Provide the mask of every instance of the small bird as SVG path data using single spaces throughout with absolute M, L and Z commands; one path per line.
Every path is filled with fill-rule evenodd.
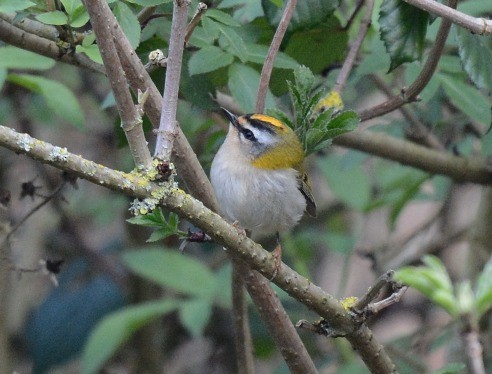
M 230 123 L 229 130 L 224 142 L 216 154 L 211 167 L 211 182 L 217 198 L 220 211 L 223 217 L 255 235 L 269 236 L 276 234 L 278 243 L 273 253 L 276 263 L 275 277 L 281 265 L 281 247 L 278 233 L 289 230 L 297 224 L 305 212 L 314 217 L 316 213 L 316 207 L 307 176 L 303 171 L 304 153 L 303 146 L 293 130 L 276 118 L 262 114 L 249 114 L 238 116 L 222 108 Z

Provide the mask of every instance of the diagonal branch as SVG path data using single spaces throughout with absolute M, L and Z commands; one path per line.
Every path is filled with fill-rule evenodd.
M 269 48 L 261 73 L 257 98 L 255 111 L 261 114 L 264 110 L 266 96 L 275 58 L 277 54 L 291 18 L 298 0 L 290 0 L 286 5 L 280 21 Z
M 92 25 L 104 63 L 106 70 L 114 95 L 119 114 L 120 114 L 122 127 L 125 133 L 135 164 L 138 169 L 149 169 L 151 165 L 152 161 L 143 130 L 141 115 L 134 104 L 128 88 L 126 78 L 121 65 L 109 27 L 109 24 L 101 11 L 102 0 L 85 0 L 85 5 L 90 16 Z
M 440 58 L 451 27 L 452 22 L 447 19 L 443 19 L 439 28 L 434 45 L 428 57 L 422 70 L 413 83 L 399 95 L 391 98 L 385 102 L 368 109 L 364 110 L 359 113 L 362 121 L 374 118 L 390 112 L 409 102 L 416 101 L 421 91 L 427 86 L 435 71 Z M 449 6 L 455 8 L 458 0 L 449 0 Z
M 202 203 L 174 186 L 158 185 L 136 174 L 128 174 L 105 167 L 68 152 L 67 150 L 33 138 L 27 134 L 21 134 L 7 127 L 0 126 L 0 145 L 19 154 L 25 154 L 34 159 L 62 170 L 70 171 L 77 176 L 116 191 L 139 198 L 153 197 L 157 193 L 162 196 L 161 203 L 164 207 L 187 219 L 210 235 L 218 244 L 226 247 L 236 256 L 267 278 L 271 278 L 276 270 L 276 264 L 273 256 L 219 216 L 205 207 Z M 275 283 L 296 299 L 323 317 L 337 330 L 342 332 L 361 356 L 372 373 L 394 373 L 394 366 L 385 352 L 365 324 L 360 325 L 352 320 L 346 311 L 336 299 L 294 271 L 283 263 L 275 279 Z

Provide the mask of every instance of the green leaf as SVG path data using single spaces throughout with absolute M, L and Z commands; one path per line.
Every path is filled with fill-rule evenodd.
M 491 104 L 490 99 L 487 98 L 474 87 L 445 74 L 439 74 L 438 76 L 445 92 L 452 104 L 462 111 L 471 118 L 487 126 L 489 126 L 492 120 L 491 113 Z
M 468 314 L 474 312 L 475 302 L 475 296 L 472 289 L 471 284 L 469 280 L 458 283 L 456 290 L 457 307 L 460 314 Z
M 228 68 L 229 78 L 228 86 L 232 95 L 241 107 L 245 113 L 250 113 L 254 112 L 256 99 L 260 77 L 259 73 L 251 67 L 234 63 Z M 265 109 L 276 107 L 275 99 L 269 90 L 267 94 Z
M 127 219 L 127 222 L 133 224 L 151 227 L 158 227 L 167 226 L 166 220 L 160 207 L 158 207 L 149 213 L 144 215 L 140 215 Z
M 363 210 L 369 202 L 371 197 L 371 187 L 368 177 L 360 165 L 354 165 L 351 167 L 345 167 L 343 163 L 343 158 L 338 156 L 330 155 L 330 157 L 321 158 L 317 159 L 317 163 L 324 176 L 326 177 L 330 189 L 335 195 L 339 199 L 348 206 L 359 210 Z
M 74 28 L 79 28 L 85 25 L 89 20 L 89 16 L 84 6 L 81 4 L 79 7 L 75 8 L 73 12 L 69 15 L 69 25 Z
M 293 58 L 300 64 L 307 66 L 315 73 L 320 73 L 331 64 L 341 62 L 345 56 L 348 39 L 348 33 L 342 30 L 340 23 L 336 18 L 332 18 L 327 22 L 310 30 L 301 30 L 294 33 L 288 40 L 284 52 Z
M 196 298 L 183 302 L 179 310 L 179 314 L 180 320 L 190 333 L 194 337 L 198 337 L 202 335 L 205 328 L 210 319 L 212 312 L 212 305 L 210 301 L 202 298 Z
M 411 181 L 411 183 L 405 186 L 405 190 L 392 206 L 390 214 L 390 225 L 394 228 L 396 221 L 404 207 L 418 194 L 423 183 L 427 181 L 430 178 L 426 175 L 417 180 Z
M 432 373 L 435 374 L 458 374 L 463 373 L 467 366 L 463 363 L 450 363 L 441 368 L 434 372 Z
M 459 55 L 464 69 L 475 85 L 479 88 L 485 88 L 490 92 L 492 89 L 492 53 L 490 41 L 490 37 L 487 37 L 474 34 L 463 28 L 457 28 L 457 36 L 459 51 Z
M 177 231 L 171 230 L 168 228 L 162 228 L 156 230 L 152 232 L 151 236 L 146 240 L 146 242 L 151 243 L 164 239 L 177 233 L 175 232 Z
M 46 70 L 51 68 L 55 65 L 55 61 L 53 59 L 25 50 L 12 46 L 5 46 L 0 48 L 0 68 L 13 69 L 23 69 L 42 70 Z
M 207 73 L 229 65 L 233 63 L 234 57 L 230 54 L 215 46 L 209 46 L 201 49 L 192 55 L 189 61 L 188 67 L 189 69 L 189 74 L 192 75 Z
M 307 29 L 315 27 L 326 21 L 340 5 L 340 0 L 304 0 L 297 3 L 288 30 L 291 32 L 300 29 Z M 278 7 L 277 5 L 270 0 L 262 0 L 262 6 L 266 16 L 271 25 L 277 26 L 283 13 L 283 8 Z M 284 6 L 288 3 L 284 0 Z
M 248 51 L 246 46 L 243 40 L 235 30 L 230 27 L 220 24 L 219 28 L 221 35 L 219 38 L 219 44 L 222 48 L 240 59 L 244 63 L 247 61 Z
M 145 7 L 154 6 L 155 6 L 172 2 L 172 0 L 127 0 L 128 2 L 140 5 Z
M 206 13 L 205 12 L 205 16 L 213 19 L 223 24 L 234 27 L 240 27 L 241 25 L 240 23 L 233 18 L 228 14 L 222 11 L 215 9 L 208 9 Z
M 179 306 L 179 301 L 175 300 L 165 300 L 161 301 L 151 302 L 135 306 L 130 306 L 109 315 L 102 320 L 91 333 L 85 346 L 82 356 L 82 373 L 87 374 L 98 373 L 104 363 L 139 329 L 153 320 L 171 312 Z
M 269 48 L 267 46 L 251 43 L 246 43 L 247 51 L 247 60 L 251 62 L 263 65 Z M 291 57 L 283 52 L 279 52 L 276 57 L 274 64 L 274 68 L 289 69 L 295 69 L 299 65 L 296 60 Z
M 68 20 L 67 16 L 64 12 L 56 10 L 57 11 L 53 11 L 39 14 L 35 16 L 36 19 L 41 22 L 50 25 L 63 25 L 68 24 Z
M 133 48 L 136 49 L 140 41 L 141 30 L 139 22 L 136 15 L 132 11 L 124 2 L 120 1 L 119 0 L 113 10 L 115 16 Z
M 81 130 L 85 128 L 85 120 L 79 102 L 71 90 L 61 83 L 43 77 L 24 74 L 9 74 L 7 78 L 10 82 L 20 85 L 42 95 L 46 102 L 48 107 L 55 113 Z M 63 97 L 63 101 L 59 99 Z
M 102 64 L 103 62 L 98 46 L 96 44 L 92 44 L 92 45 L 85 46 L 79 45 L 76 46 L 76 53 L 85 53 L 89 58 L 95 62 Z
M 492 257 L 487 263 L 477 279 L 476 290 L 476 306 L 478 317 L 479 318 L 485 313 L 492 308 Z
M 150 247 L 147 249 L 141 249 L 124 253 L 122 258 L 124 262 L 133 272 L 162 286 L 167 287 L 182 293 L 197 296 L 212 295 L 214 288 L 214 277 L 212 272 L 204 265 L 200 262 L 190 257 L 174 251 Z
M 34 2 L 27 0 L 18 0 L 14 1 L 10 0 L 0 0 L 0 12 L 5 13 L 11 13 L 23 10 L 36 5 Z
M 425 38 L 429 17 L 428 13 L 406 3 L 400 0 L 384 0 L 381 9 L 379 18 L 381 37 L 390 56 L 391 60 L 389 71 L 391 71 L 402 64 L 420 59 L 422 56 L 425 45 Z

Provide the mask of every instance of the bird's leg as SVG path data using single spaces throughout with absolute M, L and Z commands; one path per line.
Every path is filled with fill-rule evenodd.
M 270 280 L 273 280 L 277 275 L 280 269 L 282 261 L 282 249 L 279 232 L 276 233 L 276 238 L 277 244 L 273 251 L 272 250 L 272 255 L 274 259 L 275 263 L 275 267 L 274 272 Z

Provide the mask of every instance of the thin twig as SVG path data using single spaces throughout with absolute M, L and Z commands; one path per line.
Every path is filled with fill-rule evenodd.
M 472 321 L 471 322 L 472 316 L 467 315 L 463 316 L 464 322 L 464 330 L 461 334 L 463 343 L 468 360 L 468 364 L 471 374 L 484 374 L 486 373 L 484 365 L 483 354 L 483 348 L 481 343 L 477 324 Z
M 449 6 L 446 6 L 436 1 L 430 0 L 403 0 L 411 5 L 448 20 L 471 31 L 472 33 L 480 35 L 488 35 L 492 34 L 492 21 L 484 18 L 476 18 L 456 10 Z
M 85 5 L 91 19 L 91 22 L 106 69 L 107 74 L 114 94 L 116 103 L 121 119 L 121 125 L 125 133 L 135 164 L 138 169 L 149 169 L 152 163 L 152 159 L 147 144 L 143 130 L 142 121 L 142 116 L 137 107 L 134 105 L 133 100 L 129 91 L 127 81 L 118 56 L 108 22 L 101 11 L 101 6 L 102 0 L 85 0 Z
M 15 232 L 24 225 L 24 224 L 32 215 L 38 211 L 55 197 L 56 197 L 66 184 L 66 181 L 63 181 L 59 186 L 54 189 L 55 190 L 43 199 L 45 200 L 42 201 L 32 209 L 14 226 L 10 230 L 0 245 L 0 248 L 3 248 L 7 243 Z
M 201 2 L 199 3 L 198 4 L 197 9 L 186 29 L 185 37 L 184 39 L 185 47 L 188 46 L 189 40 L 194 30 L 199 23 L 203 15 L 206 11 L 207 10 L 207 6 L 205 3 Z
M 258 92 L 255 109 L 257 113 L 263 112 L 265 108 L 265 102 L 271 75 L 275 58 L 277 54 L 289 23 L 291 19 L 297 3 L 297 0 L 289 0 L 285 6 L 284 11 L 269 48 L 261 73 Z
M 422 70 L 413 83 L 399 95 L 391 98 L 385 102 L 368 109 L 364 110 L 359 113 L 361 120 L 365 121 L 372 118 L 377 117 L 390 112 L 398 108 L 407 103 L 415 101 L 418 99 L 418 95 L 428 84 L 434 73 L 442 53 L 445 43 L 447 39 L 452 22 L 447 19 L 442 19 L 434 44 Z M 456 8 L 457 0 L 450 0 L 448 5 L 452 8 Z
M 428 147 L 441 151 L 445 151 L 445 148 L 440 141 L 426 126 L 421 123 L 413 112 L 408 108 L 408 107 L 402 106 L 398 109 L 410 125 L 410 130 L 406 132 L 410 138 Z M 377 75 L 372 75 L 372 78 L 376 85 L 389 97 L 393 96 L 392 95 L 391 91 L 387 84 Z
M 172 23 L 165 82 L 160 122 L 157 132 L 155 152 L 154 156 L 162 160 L 170 161 L 175 135 L 176 136 L 177 121 L 176 116 L 178 100 L 179 84 L 181 75 L 182 61 L 187 14 L 190 0 L 175 0 L 174 2 Z
M 366 0 L 366 12 L 361 22 L 358 34 L 355 40 L 352 44 L 346 58 L 345 59 L 342 67 L 339 73 L 333 90 L 341 94 L 344 89 L 351 71 L 355 63 L 358 53 L 363 42 L 366 36 L 371 23 L 372 12 L 374 7 L 374 0 Z
M 368 306 L 373 300 L 377 298 L 379 294 L 383 287 L 390 283 L 394 274 L 394 270 L 389 270 L 378 278 L 373 286 L 370 287 L 364 296 L 359 299 L 352 309 L 357 310 L 362 310 Z

